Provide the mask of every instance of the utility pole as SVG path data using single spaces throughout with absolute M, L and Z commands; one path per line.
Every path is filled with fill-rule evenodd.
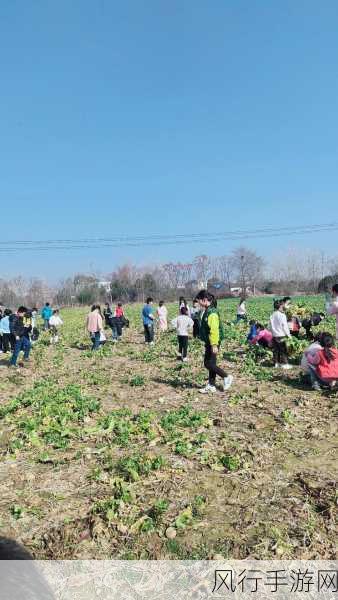
M 241 264 L 241 274 L 242 294 L 245 298 L 246 296 L 246 283 L 244 271 L 244 257 L 242 254 L 240 258 Z

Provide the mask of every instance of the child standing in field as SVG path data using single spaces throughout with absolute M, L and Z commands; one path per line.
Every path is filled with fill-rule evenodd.
M 121 302 L 118 302 L 118 303 L 115 309 L 114 316 L 118 318 L 122 318 L 124 315 L 123 307 Z
M 237 307 L 237 313 L 236 320 L 236 324 L 240 322 L 241 321 L 246 321 L 247 319 L 247 315 L 245 302 L 245 298 L 243 297 L 242 297 Z
M 221 327 L 220 317 L 216 307 L 215 297 L 205 290 L 201 290 L 196 297 L 203 311 L 200 326 L 200 338 L 205 344 L 205 348 L 204 365 L 209 373 L 209 381 L 205 388 L 199 391 L 204 394 L 216 392 L 216 377 L 217 375 L 223 379 L 223 387 L 224 391 L 228 390 L 231 386 L 233 382 L 233 376 L 227 374 L 224 370 L 217 366 L 217 356 L 223 335 L 223 331 Z
M 200 323 L 200 308 L 199 303 L 195 298 L 193 301 L 193 306 L 191 310 L 191 315 L 190 315 L 193 321 L 193 337 L 198 339 L 199 335 Z
M 145 343 L 150 345 L 154 345 L 154 318 L 152 305 L 153 303 L 153 298 L 148 296 L 146 303 L 143 308 L 142 313 L 142 318 L 144 329 Z
M 172 326 L 176 329 L 177 333 L 179 350 L 178 357 L 182 359 L 183 363 L 187 361 L 189 333 L 192 329 L 194 325 L 193 321 L 188 315 L 186 307 L 182 307 L 180 310 L 180 315 L 176 318 L 172 320 Z
M 11 309 L 5 309 L 2 317 L 0 321 L 0 333 L 2 337 L 2 351 L 5 353 L 9 352 L 10 348 L 12 351 L 14 350 L 15 340 L 12 335 L 10 329 L 10 318 L 9 318 L 12 313 Z
M 114 314 L 113 320 L 115 323 L 116 332 L 117 336 L 117 340 L 121 340 L 123 330 L 124 312 L 121 301 L 120 303 L 119 301 L 115 309 Z M 114 333 L 113 336 L 114 338 Z
M 296 315 L 292 314 L 293 311 L 291 301 L 291 297 L 286 296 L 282 298 L 281 302 L 284 308 L 284 311 L 287 317 L 288 326 L 289 326 L 290 335 L 299 339 L 299 335 L 301 327 L 301 323 L 299 319 Z
M 105 302 L 105 307 L 103 311 L 103 314 L 105 321 L 106 326 L 110 327 L 110 320 L 112 316 L 112 311 L 108 302 L 106 304 Z
M 284 312 L 284 304 L 282 300 L 276 300 L 274 303 L 274 311 L 270 318 L 270 327 L 273 338 L 272 343 L 273 353 L 275 364 L 275 368 L 281 367 L 286 370 L 293 368 L 288 363 L 288 357 L 287 348 L 285 340 L 286 338 L 290 338 L 291 336 L 286 316 Z
M 31 328 L 31 320 L 29 316 L 27 316 L 27 311 L 26 307 L 20 306 L 17 311 L 17 312 L 10 321 L 10 328 L 15 340 L 15 343 L 10 363 L 10 366 L 16 367 L 17 360 L 21 351 L 24 351 L 24 360 L 28 362 L 31 348 L 30 336 Z
M 179 299 L 179 313 L 182 307 L 187 309 L 187 314 L 189 317 L 191 316 L 189 304 L 188 306 L 186 299 L 182 296 Z
M 46 303 L 42 310 L 41 311 L 41 316 L 44 322 L 44 330 L 48 330 L 49 326 L 49 320 L 51 317 L 53 312 L 51 307 L 50 306 L 49 302 L 46 302 Z
M 165 302 L 161 300 L 159 303 L 159 307 L 157 309 L 156 314 L 158 319 L 159 329 L 161 332 L 167 331 L 168 326 L 167 323 L 167 316 L 168 312 L 166 307 L 164 303 Z
M 115 316 L 113 316 L 113 312 L 108 302 L 107 304 L 106 302 L 105 307 L 103 312 L 106 326 L 110 327 L 112 332 L 112 340 L 114 343 L 117 342 L 118 337 L 117 324 Z
M 335 315 L 336 317 L 336 338 L 338 341 L 338 284 L 335 284 L 332 288 L 332 298 L 331 300 L 327 300 L 326 307 L 327 311 L 329 315 Z
M 36 307 L 33 307 L 31 311 L 32 319 L 32 330 L 34 330 L 36 326 L 37 322 L 38 311 Z
M 59 336 L 58 332 L 61 325 L 62 327 L 63 323 L 63 322 L 59 314 L 59 310 L 57 309 L 55 310 L 54 310 L 52 315 L 50 319 L 49 320 L 49 327 L 51 331 L 51 335 L 50 342 L 52 344 L 56 344 L 59 340 Z
M 99 350 L 101 333 L 103 329 L 103 319 L 101 314 L 100 305 L 93 305 L 90 312 L 87 317 L 86 323 L 86 327 L 92 341 L 92 350 Z
M 313 389 L 320 391 L 322 385 L 332 388 L 336 386 L 338 379 L 338 351 L 335 347 L 335 342 L 332 335 L 324 332 L 321 336 L 320 341 L 322 348 L 313 355 L 309 355 L 307 359 L 310 365 L 310 375 Z

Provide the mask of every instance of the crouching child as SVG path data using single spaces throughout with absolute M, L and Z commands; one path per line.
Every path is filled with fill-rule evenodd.
M 309 372 L 312 384 L 312 388 L 316 390 L 320 390 L 322 386 L 331 388 L 332 389 L 337 386 L 338 378 L 338 351 L 335 347 L 335 340 L 331 334 L 325 332 L 321 335 L 320 342 L 322 348 L 315 353 L 307 356 L 307 359 L 310 366 Z
M 259 345 L 265 348 L 272 348 L 273 344 L 273 339 L 272 332 L 265 328 L 262 324 L 258 323 L 256 323 L 256 335 L 251 339 L 250 343 L 253 345 Z

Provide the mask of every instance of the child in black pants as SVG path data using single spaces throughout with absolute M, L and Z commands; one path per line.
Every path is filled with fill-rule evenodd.
M 176 329 L 178 338 L 179 350 L 178 357 L 184 362 L 188 361 L 187 360 L 189 333 L 192 329 L 194 324 L 193 320 L 188 316 L 188 311 L 186 307 L 182 306 L 180 310 L 180 315 L 176 318 L 172 320 L 172 326 Z
M 191 310 L 191 317 L 193 321 L 193 337 L 198 339 L 199 335 L 200 323 L 200 309 L 199 302 L 195 299 L 194 298 L 193 305 L 193 306 Z
M 228 390 L 231 386 L 233 381 L 233 376 L 227 374 L 224 370 L 217 366 L 217 357 L 222 337 L 222 331 L 219 314 L 216 307 L 216 302 L 214 296 L 205 290 L 201 290 L 197 296 L 200 306 L 204 310 L 200 326 L 200 337 L 205 343 L 205 349 L 204 364 L 209 372 L 209 381 L 205 388 L 199 391 L 204 394 L 217 392 L 215 384 L 217 375 L 223 379 L 223 387 L 224 391 Z

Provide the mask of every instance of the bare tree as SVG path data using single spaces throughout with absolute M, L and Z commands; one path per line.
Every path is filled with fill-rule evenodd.
M 27 291 L 26 298 L 27 304 L 31 307 L 38 306 L 42 301 L 44 293 L 45 287 L 42 280 L 35 278 L 31 278 Z
M 19 301 L 18 300 L 17 296 L 14 291 L 8 284 L 7 282 L 2 279 L 0 281 L 0 303 L 1 305 L 12 309 L 16 307 Z
M 136 266 L 131 263 L 125 263 L 116 269 L 113 276 L 128 285 L 135 283 L 136 279 L 141 275 L 140 270 Z
M 56 303 L 60 305 L 72 305 L 75 299 L 76 295 L 76 289 L 74 284 L 74 280 L 71 278 L 67 278 L 67 279 L 60 281 L 57 292 L 55 298 Z
M 191 278 L 192 269 L 193 267 L 192 263 L 179 263 L 179 275 L 180 273 L 179 282 L 179 286 L 184 287 L 188 282 Z
M 153 268 L 152 273 L 152 275 L 156 284 L 157 289 L 162 290 L 168 287 L 167 275 L 162 265 L 157 265 Z
M 307 284 L 307 291 L 315 292 L 318 288 L 319 281 L 322 279 L 322 274 L 324 270 L 324 256 L 322 252 L 312 251 L 306 253 L 304 269 L 303 278 Z
M 208 280 L 211 274 L 211 261 L 209 257 L 205 255 L 200 255 L 194 258 L 193 265 L 196 277 L 196 278 L 201 285 L 206 288 Z
M 178 266 L 174 263 L 167 263 L 162 266 L 166 275 L 167 280 L 169 288 L 176 288 L 178 287 L 179 275 L 177 267 Z
M 329 262 L 324 252 L 294 247 L 290 247 L 279 256 L 273 258 L 270 263 L 269 276 L 274 285 L 274 289 L 276 293 L 294 293 L 298 291 L 315 292 L 318 288 L 319 283 L 330 270 Z
M 226 283 L 229 293 L 231 293 L 231 282 L 234 272 L 234 259 L 233 257 L 225 255 L 217 258 L 217 271 L 218 275 L 222 281 Z
M 243 296 L 246 296 L 248 287 L 251 286 L 254 294 L 256 290 L 256 285 L 261 277 L 264 263 L 263 259 L 253 251 L 245 247 L 240 247 L 232 252 L 232 263 L 242 289 Z
M 327 270 L 324 272 L 328 274 L 334 275 L 338 273 L 338 257 L 337 257 L 330 259 L 327 264 Z
M 13 291 L 16 295 L 20 302 L 24 302 L 24 301 L 26 297 L 28 286 L 27 282 L 22 276 L 18 276 L 8 281 L 8 285 Z

